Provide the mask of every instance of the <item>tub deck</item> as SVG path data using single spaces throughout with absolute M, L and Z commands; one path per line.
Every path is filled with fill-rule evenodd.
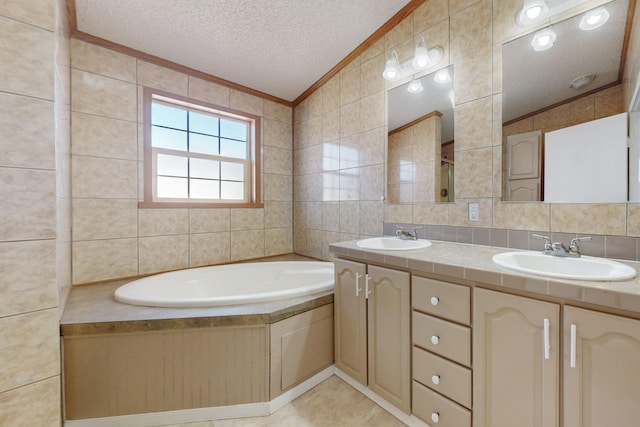
M 116 302 L 112 293 L 122 285 L 137 279 L 133 278 L 83 286 L 76 286 L 72 288 L 61 319 L 61 336 L 88 334 L 143 331 L 166 329 L 176 329 L 209 326 L 222 326 L 264 324 L 270 324 L 298 314 L 333 302 L 333 291 L 319 294 L 269 302 L 232 306 L 189 308 L 168 308 L 137 306 Z M 314 261 L 303 256 L 289 255 L 260 260 L 260 262 L 269 261 L 286 261 L 291 260 Z

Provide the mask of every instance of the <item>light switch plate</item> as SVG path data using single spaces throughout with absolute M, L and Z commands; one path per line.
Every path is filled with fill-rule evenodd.
M 472 202 L 468 203 L 468 217 L 469 221 L 478 222 L 479 220 L 479 203 L 477 202 Z

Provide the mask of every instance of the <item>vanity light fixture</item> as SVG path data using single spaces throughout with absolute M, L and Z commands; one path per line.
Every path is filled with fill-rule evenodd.
M 447 69 L 446 68 L 437 72 L 434 78 L 435 83 L 444 84 L 451 82 L 451 78 L 449 73 Z
M 385 69 L 383 73 L 384 80 L 394 81 L 416 73 L 419 71 L 435 65 L 440 62 L 445 52 L 439 45 L 428 50 L 422 37 L 415 48 L 414 57 L 400 64 L 398 58 L 397 53 L 393 50 L 385 64 Z
M 552 47 L 556 39 L 556 33 L 550 28 L 546 28 L 537 32 L 536 32 L 531 42 L 531 44 L 535 51 L 543 51 L 548 49 Z
M 536 23 L 542 20 L 548 16 L 549 10 L 545 0 L 525 0 L 523 6 L 518 13 L 516 17 L 516 23 L 521 26 L 528 26 L 532 24 Z
M 580 29 L 585 31 L 589 31 L 598 28 L 606 23 L 610 15 L 608 11 L 605 7 L 601 7 L 588 12 L 583 15 L 579 25 Z
M 408 93 L 420 93 L 423 91 L 423 87 L 420 80 L 416 80 L 415 77 L 410 83 L 407 88 Z

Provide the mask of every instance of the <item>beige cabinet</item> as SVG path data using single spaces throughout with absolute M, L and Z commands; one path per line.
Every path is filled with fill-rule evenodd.
M 335 359 L 336 367 L 368 387 L 373 391 L 403 411 L 410 413 L 410 292 L 409 273 L 344 260 L 335 259 L 335 289 L 334 293 L 335 315 Z
M 559 383 L 559 305 L 518 296 L 476 288 L 474 292 L 473 341 L 473 427 L 553 427 L 559 425 L 558 397 Z
M 472 388 L 471 359 L 470 288 L 468 287 L 417 276 L 412 276 L 412 327 L 413 358 L 412 409 L 414 415 L 429 424 L 447 427 L 471 427 Z
M 364 293 L 364 283 L 366 272 L 366 264 L 336 259 L 335 264 L 334 296 L 335 350 L 335 366 L 363 385 L 367 385 L 367 304 Z
M 564 410 L 564 427 L 635 426 L 640 425 L 640 321 L 572 307 L 565 307 L 564 312 Z

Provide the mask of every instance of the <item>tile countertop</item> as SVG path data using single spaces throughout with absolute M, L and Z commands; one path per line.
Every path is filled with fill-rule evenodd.
M 356 246 L 356 240 L 330 244 L 330 250 L 337 257 L 343 256 L 367 262 L 408 269 L 418 273 L 434 274 L 523 291 L 607 307 L 640 313 L 640 274 L 631 280 L 606 282 L 558 279 L 521 273 L 503 268 L 493 263 L 492 256 L 504 252 L 519 251 L 514 249 L 448 242 L 433 241 L 431 246 L 423 249 L 404 251 L 365 250 Z M 618 261 L 634 268 L 640 273 L 640 262 Z

